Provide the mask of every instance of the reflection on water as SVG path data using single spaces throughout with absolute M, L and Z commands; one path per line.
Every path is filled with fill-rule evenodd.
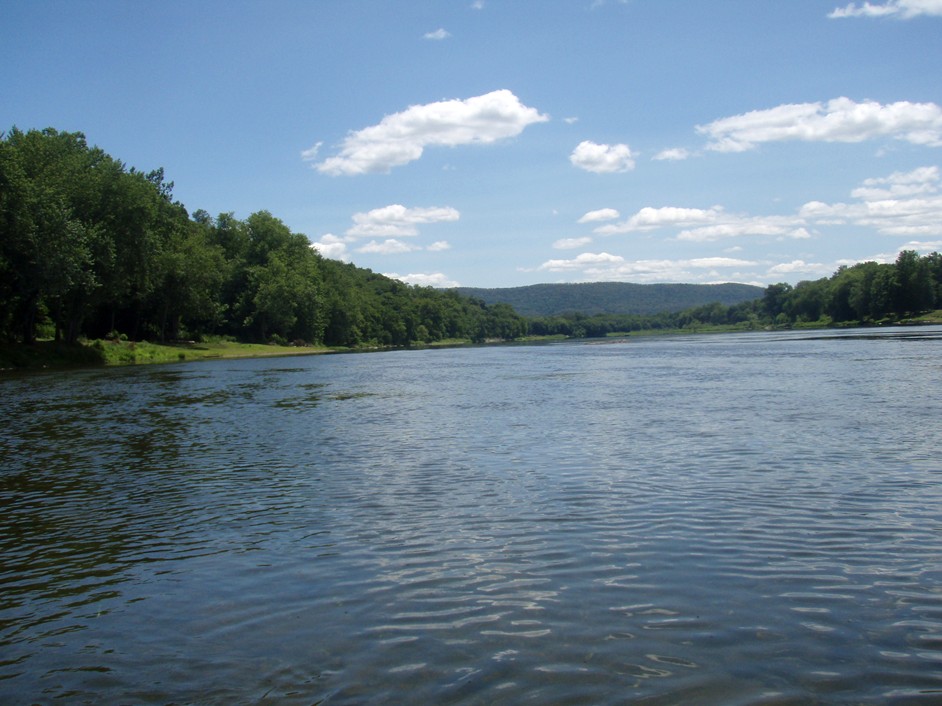
M 937 441 L 942 415 L 942 330 L 927 328 L 870 332 L 758 334 L 637 340 L 616 347 L 580 344 L 402 352 L 280 360 L 230 361 L 0 378 L 0 681 L 0 703 L 403 703 L 931 703 L 942 697 L 942 470 Z

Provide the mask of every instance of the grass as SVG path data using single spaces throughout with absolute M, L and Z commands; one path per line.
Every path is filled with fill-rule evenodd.
M 0 369 L 33 369 L 124 365 L 173 362 L 210 359 L 306 355 L 331 352 L 337 350 L 323 346 L 285 346 L 218 341 L 203 343 L 158 344 L 154 343 L 100 340 L 71 345 L 45 341 L 24 345 L 0 345 Z
M 30 344 L 0 344 L 0 370 L 111 366 L 232 358 L 293 356 L 345 351 L 351 349 L 322 346 L 284 346 L 264 344 L 240 343 L 222 340 L 194 343 L 158 344 L 154 343 L 100 340 L 71 345 L 45 340 Z M 752 330 L 745 323 L 731 326 L 705 325 L 681 329 L 644 330 L 609 334 L 609 338 L 627 336 L 631 337 L 699 333 L 720 333 Z M 942 310 L 934 310 L 915 317 L 871 323 L 848 322 L 846 326 L 899 325 L 942 325 Z M 519 341 L 532 343 L 565 340 L 565 335 L 552 336 L 527 336 Z M 467 339 L 452 339 L 430 344 L 430 348 L 469 344 Z M 828 328 L 829 321 L 793 324 L 791 328 Z

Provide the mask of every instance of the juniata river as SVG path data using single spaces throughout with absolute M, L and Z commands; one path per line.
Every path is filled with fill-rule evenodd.
M 622 343 L 570 343 L 233 361 L 0 376 L 0 703 L 269 704 L 831 704 L 940 703 L 942 695 L 942 328 L 638 338 Z

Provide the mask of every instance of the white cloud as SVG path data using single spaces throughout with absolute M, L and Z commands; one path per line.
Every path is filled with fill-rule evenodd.
M 620 217 L 620 213 L 616 210 L 611 208 L 603 208 L 585 213 L 577 222 L 580 223 L 596 222 L 616 219 Z
M 937 183 L 940 179 L 939 168 L 935 166 L 919 168 L 908 173 L 896 172 L 885 178 L 874 178 L 865 180 L 862 186 L 852 191 L 851 196 L 867 201 L 933 193 L 937 190 Z
M 850 195 L 859 200 L 849 203 L 841 202 L 830 204 L 819 201 L 809 202 L 802 206 L 799 212 L 800 217 L 810 222 L 823 225 L 851 224 L 874 229 L 878 232 L 886 235 L 918 237 L 942 235 L 942 195 L 938 194 L 940 176 L 938 167 L 922 167 L 906 173 L 896 172 L 887 177 L 865 180 L 862 186 L 852 191 Z
M 427 246 L 426 250 L 432 252 L 440 252 L 448 250 L 452 247 L 447 241 L 436 241 Z
M 809 274 L 813 275 L 826 276 L 832 273 L 837 269 L 835 266 L 818 263 L 808 263 L 801 259 L 797 259 L 787 263 L 783 263 L 770 267 L 767 272 L 767 277 L 775 277 L 783 275 L 798 274 Z
M 314 165 L 317 170 L 330 175 L 353 175 L 382 172 L 388 173 L 391 169 L 419 159 L 427 146 L 454 146 L 470 144 L 487 144 L 518 135 L 529 125 L 550 120 L 535 109 L 524 105 L 511 91 L 504 89 L 463 100 L 449 100 L 422 105 L 414 105 L 404 111 L 384 117 L 380 123 L 349 134 L 342 144 L 339 154 Z
M 347 245 L 345 240 L 332 234 L 326 234 L 317 241 L 312 243 L 311 247 L 317 250 L 320 255 L 327 258 L 345 261 L 349 261 L 349 255 L 347 251 Z
M 582 247 L 591 243 L 593 238 L 589 237 L 580 237 L 578 238 L 572 238 L 560 239 L 554 242 L 551 246 L 555 249 L 574 249 Z
M 690 157 L 691 153 L 685 148 L 672 148 L 663 150 L 655 155 L 652 159 L 657 160 L 662 160 L 677 161 L 684 160 Z
M 311 161 L 316 159 L 318 153 L 323 143 L 321 142 L 316 142 L 312 147 L 302 151 L 300 156 L 306 161 Z
M 942 108 L 934 103 L 898 102 L 884 105 L 874 101 L 856 102 L 844 96 L 824 103 L 785 104 L 766 110 L 759 110 L 720 119 L 696 128 L 698 132 L 708 136 L 711 141 L 706 149 L 724 152 L 739 152 L 752 149 L 763 143 L 790 140 L 818 142 L 858 142 L 881 137 L 889 137 L 919 145 L 942 146 Z
M 899 16 L 904 19 L 909 19 L 921 15 L 942 16 L 942 0 L 889 0 L 883 4 L 872 4 L 866 1 L 859 4 L 851 3 L 842 8 L 836 8 L 827 16 L 831 18 Z
M 420 247 L 405 243 L 395 239 L 388 239 L 380 243 L 374 240 L 355 250 L 359 253 L 378 254 L 385 255 L 406 253 L 421 249 Z
M 474 0 L 471 5 L 471 8 L 477 10 L 481 10 L 484 8 L 485 4 L 484 0 Z
M 579 118 L 575 116 L 571 116 L 573 117 L 567 117 L 562 120 L 567 124 L 574 124 L 578 122 Z
M 571 163 L 578 168 L 595 173 L 605 173 L 624 172 L 632 170 L 636 166 L 629 146 L 625 144 L 610 145 L 606 144 L 599 144 L 589 141 L 583 141 L 575 148 L 570 156 Z
M 602 252 L 604 253 L 583 253 L 571 260 L 550 260 L 542 264 L 538 269 L 557 272 L 562 271 L 577 270 L 605 265 L 619 264 L 625 261 L 623 257 Z
M 451 222 L 459 220 L 460 214 L 456 209 L 449 207 L 408 208 L 400 204 L 394 204 L 364 212 L 353 214 L 354 225 L 345 234 L 352 237 L 405 237 L 418 235 L 418 225 L 440 222 Z
M 426 33 L 424 36 L 425 39 L 435 41 L 441 41 L 450 37 L 451 35 L 449 32 L 442 28 L 440 28 L 434 31 Z
M 405 275 L 401 275 L 394 273 L 386 273 L 384 276 L 401 281 L 408 284 L 419 286 L 427 286 L 439 288 L 453 288 L 461 286 L 457 281 L 451 280 L 445 275 L 441 273 L 432 273 L 426 274 L 418 273 Z
M 584 253 L 571 260 L 550 260 L 542 264 L 538 269 L 544 271 L 573 273 L 578 271 L 586 281 L 630 281 L 649 282 L 682 281 L 729 281 L 735 276 L 737 268 L 753 267 L 759 263 L 754 261 L 732 258 L 718 257 L 700 258 L 684 260 L 647 260 L 627 261 L 622 257 L 605 253 Z
M 688 227 L 716 223 L 723 214 L 723 209 L 717 205 L 708 209 L 687 208 L 679 207 L 644 207 L 626 221 L 596 228 L 595 232 L 604 235 L 654 230 L 665 227 Z
M 802 239 L 811 238 L 810 234 L 802 225 L 802 219 L 792 216 L 767 216 L 753 217 L 730 214 L 723 214 L 723 221 L 711 225 L 682 230 L 677 236 L 678 240 L 696 242 L 710 242 L 730 238 L 749 236 L 763 236 L 781 238 Z

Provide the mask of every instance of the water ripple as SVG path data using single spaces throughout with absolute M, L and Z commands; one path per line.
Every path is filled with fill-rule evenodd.
M 638 341 L 626 346 L 559 346 L 411 352 L 307 359 L 289 367 L 275 361 L 240 361 L 0 378 L 0 455 L 0 701 L 266 703 L 705 703 L 754 704 L 934 702 L 942 691 L 941 469 L 934 441 L 942 409 L 935 339 L 887 338 L 877 339 L 759 335 Z

